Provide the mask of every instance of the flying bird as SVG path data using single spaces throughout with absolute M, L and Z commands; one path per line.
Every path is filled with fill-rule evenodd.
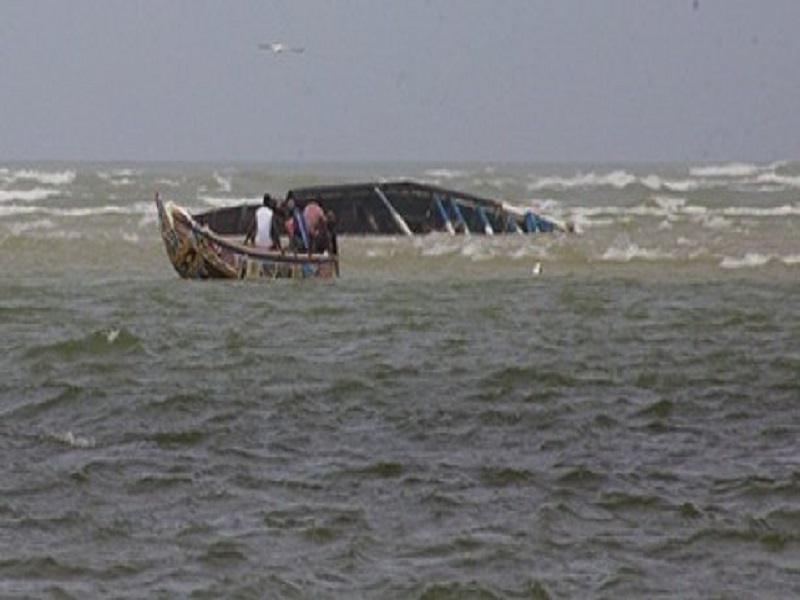
M 275 55 L 287 52 L 297 54 L 301 54 L 305 51 L 305 47 L 291 47 L 279 42 L 278 43 L 272 42 L 274 43 L 262 43 L 258 44 L 259 50 L 270 51 Z

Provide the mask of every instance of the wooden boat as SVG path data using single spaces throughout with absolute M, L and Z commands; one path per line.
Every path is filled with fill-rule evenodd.
M 285 253 L 265 250 L 243 244 L 244 235 L 250 221 L 242 222 L 239 227 L 216 230 L 209 226 L 209 221 L 213 221 L 215 211 L 193 216 L 186 209 L 172 202 L 164 203 L 157 193 L 155 198 L 160 228 L 168 256 L 175 269 L 181 277 L 193 279 L 223 278 L 234 279 L 319 278 L 331 278 L 338 275 L 338 255 L 317 255 Z M 251 218 L 256 207 L 247 207 Z

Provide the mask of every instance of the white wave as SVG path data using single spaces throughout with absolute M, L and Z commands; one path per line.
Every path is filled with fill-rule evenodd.
M 531 257 L 540 258 L 547 258 L 549 255 L 547 247 L 538 245 L 525 244 L 513 250 L 508 255 L 510 259 L 517 260 Z
M 113 186 L 117 187 L 128 186 L 134 184 L 134 179 L 139 173 L 138 171 L 128 168 L 122 168 L 109 171 L 100 171 L 96 172 L 96 175 Z
M 749 268 L 762 266 L 767 264 L 773 257 L 772 255 L 767 255 L 756 253 L 746 253 L 742 258 L 725 256 L 720 263 L 719 267 L 727 269 Z
M 57 216 L 72 217 L 81 217 L 105 215 L 113 214 L 126 215 L 142 214 L 147 211 L 149 207 L 149 203 L 137 203 L 131 206 L 108 205 L 97 207 L 81 207 L 66 209 L 47 209 L 43 212 Z
M 52 172 L 27 169 L 12 171 L 4 167 L 0 171 L 0 179 L 6 183 L 14 183 L 20 181 L 34 181 L 46 185 L 58 186 L 71 184 L 74 180 L 77 172 L 70 170 Z
M 692 167 L 689 171 L 691 176 L 698 177 L 724 177 L 739 178 L 752 176 L 759 172 L 762 168 L 754 164 L 737 162 L 734 162 L 722 165 L 713 165 L 698 167 Z
M 656 249 L 641 248 L 638 244 L 629 242 L 616 242 L 604 252 L 600 259 L 605 261 L 616 262 L 629 262 L 634 259 L 651 260 L 669 259 L 674 257 L 673 253 L 666 252 Z
M 463 244 L 460 253 L 461 255 L 469 258 L 474 262 L 491 259 L 495 254 L 492 248 L 482 243 L 478 240 Z
M 152 227 L 157 222 L 158 218 L 157 210 L 154 206 L 150 210 L 146 211 L 139 221 L 137 225 L 140 228 Z
M 431 246 L 425 247 L 421 250 L 421 255 L 430 257 L 441 256 L 458 252 L 459 246 L 451 243 L 450 244 L 438 241 Z
M 579 173 L 572 177 L 548 176 L 539 178 L 535 181 L 527 185 L 527 190 L 534 191 L 545 189 L 569 189 L 581 187 L 594 187 L 609 186 L 617 189 L 621 189 L 636 182 L 637 178 L 623 170 L 617 170 L 606 174 L 597 174 L 593 172 L 587 173 Z
M 428 177 L 450 180 L 467 176 L 466 172 L 459 170 L 443 168 L 437 168 L 424 171 L 424 175 Z
M 591 226 L 606 226 L 618 221 L 628 221 L 633 217 L 654 217 L 675 220 L 680 217 L 688 217 L 706 227 L 715 228 L 723 228 L 731 225 L 729 217 L 779 217 L 800 216 L 800 203 L 768 207 L 734 206 L 715 208 L 687 204 L 686 198 L 676 198 L 665 196 L 654 196 L 652 199 L 656 206 L 642 204 L 631 206 L 580 206 L 564 209 L 564 217 L 578 225 Z
M 767 185 L 761 185 L 757 187 L 755 191 L 762 193 L 769 193 L 780 192 L 785 190 L 785 186 L 781 185 L 773 184 L 769 184 Z M 733 188 L 737 191 L 752 192 L 752 188 L 745 186 L 736 186 Z
M 45 235 L 46 239 L 61 240 L 83 240 L 86 236 L 82 233 L 77 231 L 71 230 L 55 230 Z
M 371 248 L 366 251 L 366 256 L 369 258 L 390 258 L 395 256 L 396 252 L 395 248 L 387 247 L 383 247 L 379 248 Z
M 50 216 L 65 217 L 87 217 L 113 214 L 124 215 L 135 215 L 150 214 L 153 209 L 152 204 L 148 202 L 138 202 L 128 206 L 110 205 L 95 207 L 59 208 L 35 205 L 33 206 L 11 205 L 0 205 L 0 217 L 5 216 L 32 214 L 41 214 Z
M 62 433 L 60 432 L 51 434 L 52 439 L 70 446 L 74 448 L 87 449 L 95 447 L 95 440 L 91 437 L 76 436 L 72 431 L 67 431 Z
M 710 211 L 707 207 L 694 205 L 684 206 L 680 212 L 689 215 L 693 215 L 698 216 L 706 214 Z
M 180 183 L 181 182 L 166 178 L 160 178 L 155 180 L 154 184 L 175 188 L 180 186 Z
M 530 198 L 521 202 L 525 209 L 530 209 L 537 213 L 553 213 L 562 210 L 562 203 L 558 200 L 550 198 Z
M 253 204 L 260 203 L 260 199 L 250 198 L 242 198 L 244 197 L 237 198 L 201 195 L 203 196 L 198 196 L 198 199 L 208 205 L 215 207 L 235 206 L 245 204 Z
M 140 240 L 139 236 L 135 233 L 130 233 L 126 232 L 122 234 L 122 239 L 127 242 L 130 243 L 134 244 L 138 244 Z
M 232 183 L 230 177 L 225 177 L 221 175 L 214 171 L 213 176 L 217 184 L 219 191 L 225 193 L 229 193 L 232 188 Z
M 139 173 L 136 170 L 128 168 L 122 168 L 118 169 L 114 169 L 110 171 L 100 171 L 96 172 L 97 176 L 102 179 L 107 180 L 119 178 L 130 178 L 135 176 Z
M 664 190 L 682 193 L 698 190 L 701 186 L 701 182 L 694 180 L 672 180 L 662 179 L 659 175 L 652 174 L 644 177 L 639 180 L 644 186 L 654 191 Z
M 708 214 L 699 216 L 698 222 L 704 227 L 711 229 L 726 229 L 732 227 L 732 221 L 720 215 L 706 215 Z
M 18 236 L 30 231 L 45 229 L 52 229 L 55 227 L 55 223 L 48 219 L 41 219 L 33 221 L 12 223 L 7 226 L 12 235 Z
M 33 206 L 5 205 L 0 205 L 0 217 L 30 214 L 36 213 L 46 209 L 45 207 Z
M 486 186 L 491 187 L 497 190 L 504 190 L 508 185 L 513 185 L 516 181 L 512 178 L 495 177 L 486 179 L 476 178 L 472 179 L 471 184 L 475 187 L 479 187 Z
M 791 205 L 786 205 L 764 208 L 762 207 L 725 207 L 719 211 L 726 216 L 740 216 L 763 217 L 794 216 L 800 215 L 800 204 Z
M 758 184 L 771 184 L 785 187 L 800 188 L 800 176 L 794 176 L 784 175 L 773 172 L 767 172 L 759 175 L 755 178 L 754 182 Z
M 44 200 L 50 197 L 58 195 L 62 193 L 57 190 L 42 188 L 35 188 L 28 190 L 0 190 L 0 202 L 16 201 L 29 202 Z
M 800 265 L 800 254 L 796 255 L 790 255 L 780 257 L 781 262 L 787 265 Z
M 653 201 L 662 209 L 668 212 L 676 212 L 685 207 L 687 203 L 687 199 L 682 197 L 664 196 L 653 196 Z
M 664 208 L 642 205 L 630 206 L 632 207 L 612 206 L 582 207 L 576 207 L 572 209 L 572 216 L 578 220 L 586 217 L 605 216 L 609 215 L 627 218 L 637 216 L 642 217 L 646 216 L 651 217 L 666 217 L 677 213 L 679 211 L 668 210 Z M 686 207 L 685 210 L 693 207 Z

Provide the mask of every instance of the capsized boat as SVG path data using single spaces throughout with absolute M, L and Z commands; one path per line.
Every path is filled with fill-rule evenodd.
M 193 279 L 223 278 L 234 279 L 331 278 L 338 275 L 338 255 L 284 253 L 243 245 L 243 238 L 257 206 L 241 207 L 240 212 L 250 220 L 242 220 L 233 227 L 223 227 L 221 222 L 219 230 L 214 227 L 216 210 L 193 216 L 184 208 L 172 202 L 164 202 L 157 193 L 155 199 L 162 238 L 172 265 L 181 277 Z
M 377 182 L 307 187 L 290 190 L 286 195 L 301 209 L 311 201 L 317 202 L 326 212 L 332 210 L 336 216 L 336 231 L 340 234 L 383 235 L 401 235 L 412 236 L 438 231 L 455 234 L 466 234 L 549 233 L 559 231 L 573 231 L 571 226 L 537 214 L 529 209 L 516 206 L 506 202 L 417 182 L 416 181 Z M 214 231 L 235 234 L 242 233 L 253 218 L 257 205 L 220 208 L 196 217 L 198 221 L 209 225 Z
M 312 201 L 336 215 L 336 233 L 348 235 L 397 235 L 414 236 L 438 231 L 454 235 L 536 234 L 573 230 L 570 226 L 506 202 L 412 181 L 396 181 L 307 187 L 290 190 L 286 195 L 299 211 Z M 329 278 L 339 275 L 338 255 L 286 254 L 243 245 L 243 240 L 260 205 L 241 205 L 219 208 L 193 215 L 184 208 L 171 202 L 165 203 L 156 195 L 161 232 L 170 260 L 178 273 L 184 278 Z

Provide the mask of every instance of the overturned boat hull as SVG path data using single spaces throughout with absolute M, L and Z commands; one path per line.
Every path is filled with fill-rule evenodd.
M 287 195 L 301 209 L 311 201 L 317 202 L 326 211 L 333 211 L 336 216 L 336 229 L 339 234 L 352 235 L 401 235 L 412 236 L 435 232 L 445 232 L 451 234 L 535 234 L 570 230 L 569 226 L 506 202 L 412 181 L 396 181 L 308 187 L 290 190 Z M 239 233 L 252 220 L 256 206 L 233 206 L 214 210 L 196 216 L 198 222 L 209 225 L 214 231 L 225 233 Z
M 207 279 L 211 278 L 234 279 L 332 278 L 338 275 L 338 255 L 283 254 L 279 252 L 262 250 L 239 243 L 241 237 L 238 231 L 234 232 L 236 237 L 217 231 L 196 219 L 183 208 L 171 202 L 164 203 L 157 194 L 155 200 L 157 207 L 160 230 L 170 262 L 181 277 L 191 279 Z

